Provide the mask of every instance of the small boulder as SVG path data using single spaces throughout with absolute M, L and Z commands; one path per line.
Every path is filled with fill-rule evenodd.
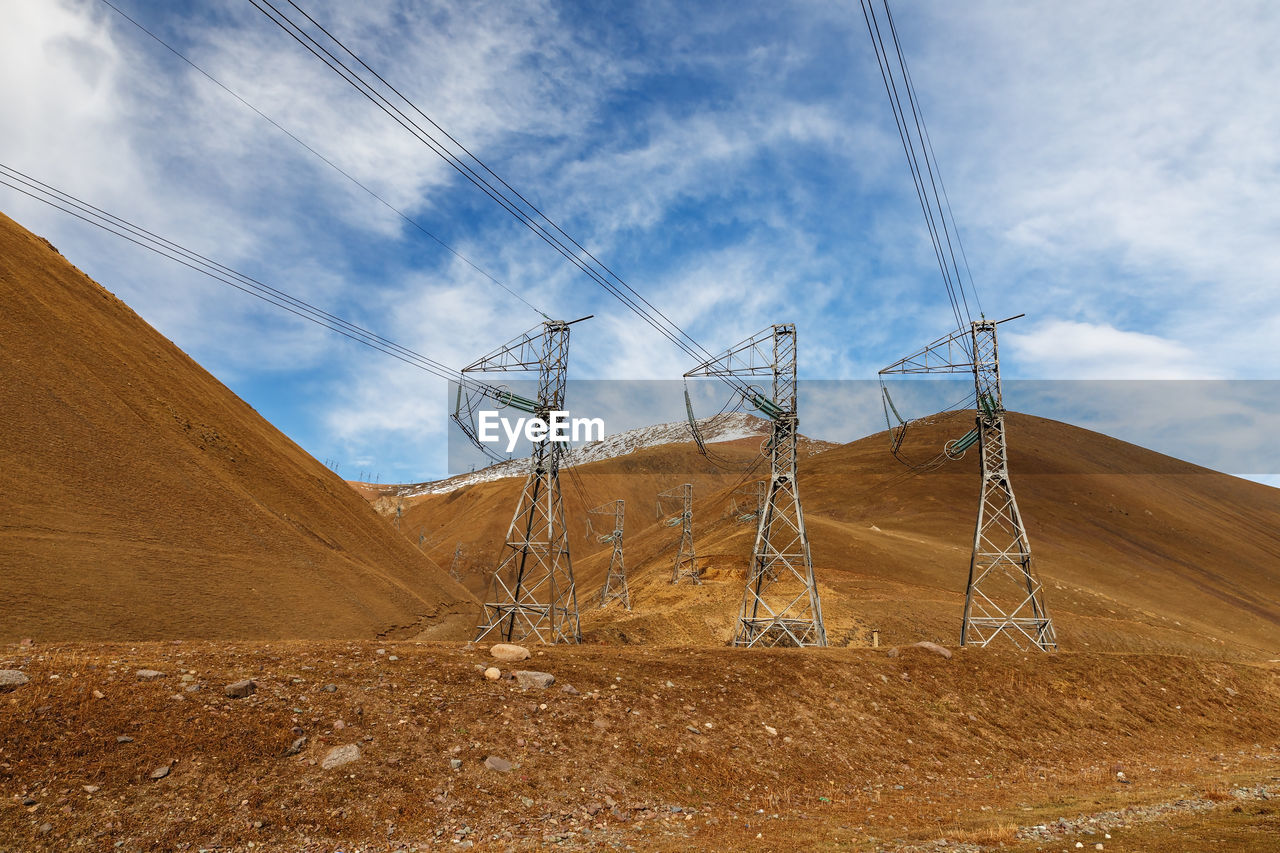
M 152 669 L 140 669 L 135 672 L 136 678 L 140 681 L 152 681 L 164 677 L 165 673 Z
M 321 761 L 322 769 L 328 770 L 354 762 L 361 758 L 361 752 L 357 743 L 333 747 L 328 752 Z
M 235 699 L 245 698 L 255 693 L 257 687 L 256 682 L 250 679 L 245 679 L 225 685 L 224 689 L 224 693 L 227 697 Z
M 941 656 L 946 659 L 952 658 L 952 652 L 947 648 L 935 643 L 927 641 L 922 641 L 914 644 L 914 647 L 925 649 L 936 654 Z
M 501 676 L 501 670 L 496 667 L 489 667 L 484 672 L 484 677 L 491 681 L 497 681 Z
M 29 683 L 29 677 L 20 670 L 4 669 L 0 671 L 0 692 L 7 692 L 12 691 L 19 687 Z
M 522 646 L 511 644 L 496 644 L 490 648 L 490 655 L 498 660 L 507 661 L 519 661 L 527 659 L 531 656 L 530 650 Z
M 544 689 L 550 687 L 555 681 L 554 676 L 549 673 L 534 671 L 516 671 L 514 675 L 519 686 L 525 689 L 533 688 Z
M 511 762 L 500 757 L 491 755 L 486 758 L 484 764 L 486 768 L 501 772 L 509 772 L 512 768 Z

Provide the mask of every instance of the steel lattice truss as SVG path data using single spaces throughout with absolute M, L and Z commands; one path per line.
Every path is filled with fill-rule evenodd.
M 528 474 L 509 527 L 499 564 L 495 571 L 477 630 L 476 641 L 495 634 L 508 642 L 536 640 L 543 643 L 580 642 L 581 632 L 575 585 L 564 519 L 558 468 L 566 446 L 547 437 L 533 444 Z M 504 389 L 469 383 L 465 403 L 461 384 L 455 419 L 474 418 L 480 396 L 532 413 L 549 423 L 550 412 L 564 409 L 570 323 L 548 321 L 463 369 L 463 374 L 536 370 L 539 376 L 537 400 L 517 397 Z
M 730 506 L 727 514 L 732 517 L 735 523 L 742 524 L 752 523 L 758 526 L 759 520 L 763 513 L 767 491 L 767 484 L 765 480 L 757 480 L 737 487 L 730 493 Z M 743 503 L 751 508 L 744 512 Z
M 972 322 L 969 330 L 958 332 L 881 371 L 881 374 L 972 371 L 977 401 L 975 430 L 980 453 L 981 489 L 962 624 L 961 644 L 985 646 L 1002 634 L 1020 648 L 1057 649 L 1055 630 L 1044 604 L 1043 588 L 1032 571 L 1030 545 L 1009 478 L 1003 403 L 995 322 Z M 966 349 L 971 353 L 967 364 L 951 356 Z
M 623 548 L 625 513 L 625 504 L 621 498 L 588 510 L 588 514 L 613 516 L 613 525 L 610 533 L 600 538 L 602 542 L 612 543 L 613 547 L 606 579 L 601 596 L 600 608 L 605 608 L 613 600 L 620 600 L 629 612 L 631 607 L 625 569 Z
M 716 358 L 684 374 L 688 376 L 770 376 L 770 388 L 751 387 L 746 400 L 771 419 L 773 427 L 768 446 L 771 466 L 734 640 L 735 646 L 827 646 L 827 642 L 797 482 L 797 449 L 798 429 L 796 367 L 796 332 L 793 323 L 772 326 Z
M 672 584 L 678 584 L 681 579 L 689 579 L 695 584 L 701 584 L 692 531 L 693 503 L 692 484 L 684 484 L 678 487 L 659 493 L 657 505 L 658 516 L 663 517 L 663 499 L 678 500 L 681 508 L 679 514 L 668 520 L 669 526 L 681 526 L 681 535 L 673 566 Z

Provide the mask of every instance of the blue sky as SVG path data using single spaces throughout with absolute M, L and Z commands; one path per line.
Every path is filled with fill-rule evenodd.
M 949 329 L 950 315 L 859 8 L 825 3 L 307 2 L 301 5 L 709 349 L 720 350 L 775 321 L 797 323 L 803 377 L 862 379 Z M 1008 378 L 1275 378 L 1271 343 L 1280 336 L 1280 97 L 1280 8 L 1271 3 L 897 3 L 894 10 L 985 310 L 993 317 L 1028 313 L 1001 333 Z M 6 117 L 0 160 L 439 360 L 459 367 L 534 324 L 539 316 L 432 243 L 95 0 L 7 0 L 0 8 L 0 110 Z M 553 317 L 597 316 L 574 327 L 570 374 L 576 378 L 668 378 L 688 370 L 686 359 L 333 75 L 244 0 L 186 4 L 117 0 L 119 5 L 234 90 Z M 445 471 L 446 383 L 241 295 L 0 188 L 0 208 L 51 241 L 319 459 L 337 459 L 344 477 L 371 470 L 384 480 L 421 480 Z

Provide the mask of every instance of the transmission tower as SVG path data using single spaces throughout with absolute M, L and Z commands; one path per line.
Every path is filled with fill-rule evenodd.
M 796 371 L 796 331 L 793 324 L 776 324 L 686 373 L 685 377 L 769 377 L 771 385 L 767 390 L 752 385 L 743 393 L 746 400 L 773 422 L 769 442 L 770 472 L 734 640 L 736 646 L 827 646 L 827 641 L 797 483 L 797 450 L 798 428 Z
M 742 524 L 753 523 L 758 525 L 765 503 L 767 492 L 765 480 L 758 480 L 738 487 L 731 492 L 730 497 L 731 504 L 729 513 L 733 518 L 735 523 Z M 743 512 L 739 500 L 745 500 L 750 497 L 754 498 L 754 507 L 751 511 Z
M 695 584 L 701 584 L 692 531 L 693 505 L 693 484 L 684 484 L 678 487 L 659 493 L 657 507 L 659 518 L 664 515 L 663 500 L 678 500 L 681 508 L 679 514 L 668 518 L 665 524 L 672 527 L 679 525 L 681 529 L 681 536 L 673 567 L 672 584 L 678 584 L 681 579 L 687 578 Z
M 621 498 L 588 510 L 588 514 L 612 516 L 613 525 L 610 533 L 600 536 L 599 541 L 603 543 L 611 543 L 613 547 L 606 579 L 601 596 L 600 608 L 604 608 L 614 600 L 621 600 L 625 608 L 630 612 L 631 608 L 625 569 L 623 549 L 625 505 Z
M 581 642 L 580 621 L 562 502 L 558 468 L 567 444 L 548 435 L 533 442 L 529 470 L 515 510 L 477 629 L 476 641 L 494 634 L 509 642 L 533 639 L 541 643 Z M 569 333 L 570 323 L 549 320 L 463 369 L 463 377 L 490 372 L 537 371 L 537 399 L 518 396 L 509 390 L 474 383 L 459 384 L 454 417 L 467 435 L 483 449 L 476 430 L 478 411 L 494 402 L 540 418 L 545 425 L 551 423 L 550 412 L 564 410 Z
M 463 551 L 463 543 L 458 541 L 453 555 L 449 569 L 449 573 L 458 583 L 462 580 L 459 569 Z
M 1021 648 L 1032 646 L 1047 651 L 1057 649 L 1056 634 L 1044 604 L 1043 588 L 1032 571 L 1030 545 L 1010 481 L 996 327 L 1007 320 L 990 322 L 983 319 L 936 342 L 881 371 L 881 375 L 972 372 L 975 392 L 975 428 L 945 446 L 949 457 L 958 459 L 967 449 L 977 443 L 980 455 L 980 495 L 962 623 L 961 645 L 985 646 L 1002 634 Z

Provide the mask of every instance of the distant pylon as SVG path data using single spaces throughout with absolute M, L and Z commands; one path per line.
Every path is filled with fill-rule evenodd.
M 625 569 L 623 547 L 625 512 L 624 500 L 618 499 L 588 510 L 588 514 L 608 515 L 613 517 L 613 525 L 610 533 L 600 537 L 601 542 L 612 543 L 613 547 L 606 579 L 602 592 L 600 607 L 605 608 L 613 600 L 621 600 L 625 608 L 629 611 L 631 607 Z
M 750 523 L 758 525 L 765 504 L 767 493 L 767 484 L 765 480 L 758 480 L 735 488 L 731 494 L 731 505 L 730 514 L 734 516 L 735 523 L 743 524 Z M 754 505 L 750 512 L 742 512 L 738 500 L 751 495 L 754 499 Z
M 680 580 L 686 578 L 697 584 L 701 583 L 692 531 L 693 505 L 693 484 L 685 484 L 663 492 L 658 495 L 658 515 L 663 517 L 663 498 L 680 500 L 680 515 L 667 519 L 668 526 L 681 526 L 681 535 L 673 567 L 671 584 L 678 584 Z
M 563 510 L 559 469 L 566 442 L 551 440 L 549 433 L 532 445 L 529 471 L 510 524 L 499 563 L 495 570 L 476 633 L 477 642 L 493 634 L 508 642 L 534 640 L 544 643 L 576 643 L 581 641 L 580 619 Z M 505 389 L 490 388 L 478 393 L 460 385 L 457 418 L 465 428 L 487 398 L 536 416 L 547 424 L 552 423 L 551 412 L 563 412 L 570 323 L 550 320 L 462 370 L 464 375 L 484 372 L 537 370 L 538 374 L 537 399 L 522 398 Z
M 776 324 L 684 375 L 693 376 L 771 377 L 771 387 L 767 392 L 752 386 L 745 399 L 772 420 L 772 430 L 769 442 L 770 476 L 758 522 L 756 538 L 733 643 L 738 646 L 827 646 L 827 639 L 797 483 L 798 400 L 796 374 L 796 331 L 793 324 Z
M 463 544 L 460 540 L 457 544 L 450 564 L 449 573 L 456 581 L 461 582 L 462 579 L 460 574 L 459 567 L 463 550 Z
M 1005 320 L 994 322 L 983 319 L 932 343 L 882 371 L 880 375 L 972 372 L 975 391 L 975 429 L 944 446 L 947 456 L 956 459 L 976 443 L 979 447 L 981 487 L 960 636 L 961 645 L 985 646 L 1002 634 L 1020 648 L 1033 647 L 1048 651 L 1058 649 L 1054 627 L 1044 603 L 1043 588 L 1032 570 L 1030 545 L 1010 481 L 996 327 Z

